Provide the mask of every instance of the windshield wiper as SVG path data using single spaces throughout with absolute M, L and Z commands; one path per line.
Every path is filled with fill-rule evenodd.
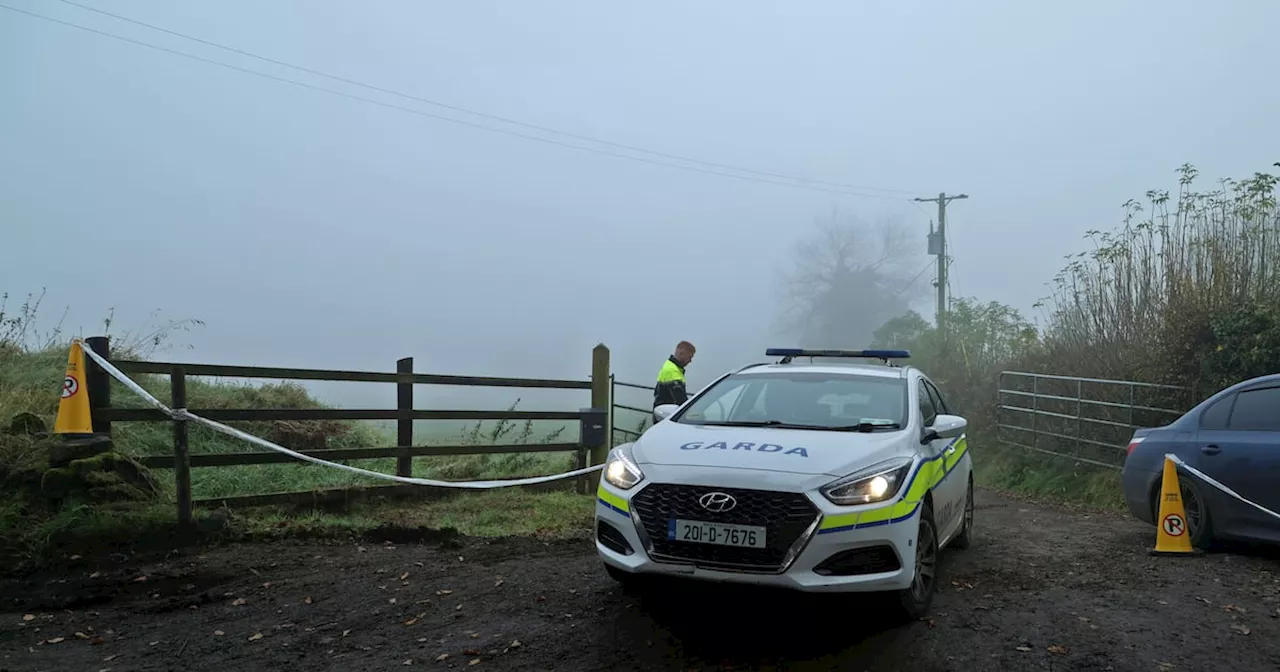
M 826 428 L 832 431 L 872 432 L 878 429 L 899 429 L 902 427 L 897 423 L 877 423 L 864 422 L 851 425 L 832 427 Z
M 755 421 L 733 421 L 705 422 L 700 424 L 715 426 L 746 427 L 770 427 L 784 429 L 794 429 L 825 430 L 830 428 L 824 426 L 789 423 L 774 419 L 775 420 Z

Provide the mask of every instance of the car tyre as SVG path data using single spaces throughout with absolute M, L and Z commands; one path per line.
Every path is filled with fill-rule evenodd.
M 972 475 L 970 478 L 967 488 L 962 528 L 948 545 L 958 549 L 967 549 L 971 547 L 974 521 L 974 488 Z
M 918 619 L 928 612 L 935 594 L 939 551 L 937 530 L 931 505 L 927 502 L 922 504 L 917 531 L 917 539 L 914 545 L 916 552 L 915 571 L 911 585 L 907 588 L 896 592 L 894 601 L 894 611 L 899 621 L 908 621 Z

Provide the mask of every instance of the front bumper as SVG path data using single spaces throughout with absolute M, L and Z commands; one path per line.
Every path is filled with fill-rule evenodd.
M 596 547 L 602 562 L 629 573 L 676 576 L 701 580 L 777 587 L 809 592 L 868 592 L 906 589 L 913 579 L 919 508 L 887 518 L 892 503 L 859 507 L 836 507 L 814 490 L 796 491 L 742 487 L 748 483 L 724 484 L 724 472 L 682 475 L 659 482 L 647 482 L 628 492 L 617 489 L 602 480 L 598 486 L 595 521 Z M 766 524 L 769 529 L 767 549 L 741 549 L 668 539 L 666 533 L 672 517 L 741 524 Z M 736 519 L 726 519 L 688 505 L 700 495 L 714 491 L 728 492 L 736 496 L 744 509 Z M 698 476 L 717 485 L 699 484 Z

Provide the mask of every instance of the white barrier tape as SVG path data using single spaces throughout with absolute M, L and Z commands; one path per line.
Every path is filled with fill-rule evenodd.
M 1280 519 L 1280 514 L 1270 510 L 1247 499 L 1235 492 L 1230 488 L 1197 469 L 1187 464 L 1176 455 L 1168 452 L 1165 457 L 1172 460 L 1179 467 L 1194 475 L 1201 480 L 1213 486 L 1224 493 L 1256 509 L 1277 519 Z
M 144 389 L 105 359 L 86 346 L 82 346 L 83 351 L 108 373 L 152 406 L 174 419 L 198 423 L 217 431 L 274 451 L 283 453 L 302 460 L 376 478 L 423 486 L 470 489 L 489 489 L 537 484 L 581 476 L 601 469 L 603 464 L 558 474 L 520 479 L 455 482 L 397 476 L 332 462 L 300 453 L 218 422 L 207 419 L 191 413 L 186 409 L 171 409 Z

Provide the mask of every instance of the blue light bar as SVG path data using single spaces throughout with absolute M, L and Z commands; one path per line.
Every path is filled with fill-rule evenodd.
M 829 349 L 779 348 L 770 348 L 766 350 L 766 356 L 796 357 L 837 357 L 887 359 L 903 359 L 911 357 L 908 350 L 853 350 Z

